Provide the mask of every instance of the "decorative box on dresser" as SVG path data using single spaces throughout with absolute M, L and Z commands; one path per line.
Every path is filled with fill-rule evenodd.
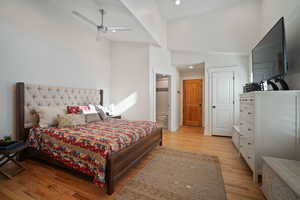
M 258 176 L 262 174 L 262 156 L 270 156 L 295 160 L 300 159 L 300 153 L 299 149 L 300 143 L 299 135 L 300 105 L 300 91 L 263 91 L 259 92 L 253 92 L 242 94 L 240 96 L 240 121 L 239 126 L 240 132 L 240 136 L 239 140 L 240 146 L 239 150 L 241 155 L 244 159 L 253 173 L 253 180 L 258 183 Z
M 300 200 L 300 161 L 281 159 L 270 157 L 263 157 L 263 173 L 262 190 L 267 200 Z

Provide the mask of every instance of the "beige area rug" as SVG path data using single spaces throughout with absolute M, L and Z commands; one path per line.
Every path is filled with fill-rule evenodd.
M 159 148 L 152 153 L 149 163 L 132 179 L 129 182 L 117 195 L 116 200 L 225 200 L 226 198 L 223 179 L 220 164 L 217 157 L 201 154 L 184 152 L 163 148 Z

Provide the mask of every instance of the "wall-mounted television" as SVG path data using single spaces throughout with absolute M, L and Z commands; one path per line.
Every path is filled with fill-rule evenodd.
M 286 74 L 288 69 L 286 45 L 285 31 L 284 18 L 281 18 L 271 30 L 267 34 L 257 45 L 252 51 L 252 62 L 253 82 L 258 83 L 262 81 L 266 81 L 280 77 L 281 78 Z

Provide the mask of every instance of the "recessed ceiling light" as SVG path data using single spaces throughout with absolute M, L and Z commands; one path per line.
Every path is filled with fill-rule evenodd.
M 114 29 L 111 31 L 114 33 L 116 33 L 116 30 Z
M 181 0 L 174 0 L 175 5 L 179 6 L 181 4 Z
M 194 66 L 188 66 L 189 69 L 194 69 Z

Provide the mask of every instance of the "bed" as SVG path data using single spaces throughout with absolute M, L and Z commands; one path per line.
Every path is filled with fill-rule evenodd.
M 28 141 L 32 146 L 18 155 L 18 159 L 22 161 L 29 158 L 39 159 L 58 166 L 78 172 L 87 176 L 93 177 L 94 183 L 100 187 L 106 186 L 106 191 L 109 196 L 114 192 L 115 182 L 145 155 L 159 145 L 162 145 L 162 129 L 155 126 L 150 122 L 120 120 L 116 119 L 110 119 L 104 122 L 97 122 L 74 128 L 66 129 L 59 129 L 54 127 L 44 128 L 34 128 L 28 113 L 33 107 L 40 106 L 44 106 L 53 107 L 57 106 L 78 105 L 98 104 L 103 105 L 103 90 L 93 89 L 80 89 L 60 87 L 45 86 L 21 83 L 16 83 L 16 139 Z M 59 156 L 56 150 L 67 149 L 70 153 L 69 147 L 73 147 L 77 149 L 76 153 L 72 153 L 73 159 L 75 155 L 82 155 L 79 160 L 79 166 L 74 162 L 64 161 L 65 156 Z M 98 166 L 97 174 L 96 172 L 86 167 L 91 165 L 82 165 L 82 161 L 81 157 L 86 160 L 93 161 L 92 167 Z M 77 144 L 72 141 L 79 138 L 81 142 Z M 52 144 L 55 140 L 55 145 Z

